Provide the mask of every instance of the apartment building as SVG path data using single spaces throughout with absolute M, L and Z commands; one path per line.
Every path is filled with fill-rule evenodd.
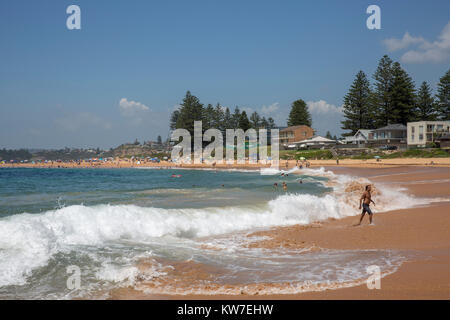
M 444 135 L 449 132 L 450 125 L 450 121 L 419 121 L 417 122 L 411 122 L 407 123 L 407 141 L 408 147 L 425 147 L 429 143 L 434 142 L 438 138 Z
M 314 130 L 308 126 L 304 125 L 300 125 L 298 126 L 293 126 L 280 130 L 279 135 L 279 137 L 280 145 L 285 146 L 286 146 L 295 142 L 297 142 L 311 138 L 314 136 Z

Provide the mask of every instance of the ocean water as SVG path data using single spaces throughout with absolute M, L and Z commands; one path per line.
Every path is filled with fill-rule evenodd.
M 274 284 L 266 293 L 295 293 L 307 288 L 332 287 L 354 283 L 367 277 L 366 266 L 377 264 L 387 273 L 394 271 L 407 257 L 402 253 L 386 250 L 357 250 L 353 251 L 264 249 L 252 247 L 248 245 L 261 239 L 249 236 L 253 231 L 279 226 L 306 224 L 331 218 L 338 218 L 359 214 L 355 207 L 359 197 L 354 187 L 355 183 L 369 183 L 364 179 L 339 175 L 323 170 L 291 170 L 283 178 L 278 170 L 244 171 L 144 169 L 13 169 L 0 169 L 0 299 L 35 299 L 108 298 L 112 289 L 129 286 L 152 293 L 201 293 L 205 294 L 230 293 L 259 284 Z M 381 211 L 420 204 L 422 200 L 412 198 L 400 190 L 387 190 L 387 186 L 379 189 L 377 209 Z M 207 270 L 208 278 L 187 278 L 176 269 L 190 266 Z M 74 266 L 80 270 L 80 287 L 74 288 L 67 284 Z M 287 183 L 287 193 L 280 186 L 283 181 Z

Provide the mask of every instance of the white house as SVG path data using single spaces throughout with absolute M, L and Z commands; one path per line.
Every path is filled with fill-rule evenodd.
M 349 144 L 365 144 L 369 142 L 369 140 L 373 140 L 373 131 L 369 129 L 359 129 L 355 134 L 355 135 L 347 137 L 343 140 L 344 143 Z
M 322 146 L 336 144 L 336 141 L 334 140 L 328 139 L 324 137 L 320 136 L 314 136 L 312 138 L 296 142 L 292 143 L 294 144 L 301 147 L 318 146 Z
M 407 136 L 407 127 L 399 122 L 395 124 L 389 124 L 386 126 L 373 130 L 373 139 L 375 143 L 380 144 L 384 144 L 389 145 L 394 144 L 406 144 Z
M 408 146 L 425 147 L 427 143 L 434 142 L 437 138 L 446 133 L 450 133 L 450 121 L 420 121 L 416 122 L 407 122 L 407 142 Z

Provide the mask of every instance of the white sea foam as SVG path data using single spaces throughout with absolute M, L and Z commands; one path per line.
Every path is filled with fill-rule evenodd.
M 260 170 L 260 174 L 263 175 L 278 175 L 282 173 L 293 173 L 299 170 L 301 170 L 297 167 L 296 167 L 286 170 L 279 169 L 270 167 L 271 168 L 261 168 Z
M 155 238 L 167 237 L 180 238 L 196 238 L 252 229 L 299 224 L 305 224 L 330 218 L 340 218 L 359 214 L 358 199 L 345 192 L 345 186 L 356 178 L 341 175 L 337 176 L 322 169 L 315 170 L 309 169 L 307 174 L 323 176 L 335 179 L 334 187 L 335 191 L 320 197 L 307 194 L 286 194 L 268 202 L 266 206 L 192 209 L 168 209 L 141 207 L 133 205 L 101 205 L 90 207 L 79 205 L 70 206 L 38 214 L 21 214 L 0 219 L 0 286 L 25 284 L 33 270 L 46 265 L 53 256 L 60 252 L 69 252 L 78 246 L 103 246 L 107 243 L 120 240 L 128 240 L 134 242 L 145 242 Z M 376 199 L 378 211 L 383 211 L 414 206 L 424 202 L 418 199 L 412 198 L 403 192 L 385 187 Z M 105 265 L 103 271 L 98 272 L 98 277 L 111 280 L 123 280 L 136 275 L 136 270 L 131 267 L 125 270 L 116 270 Z
M 287 252 L 280 249 L 273 251 L 264 250 L 255 254 L 255 249 L 248 249 L 245 251 L 241 250 L 230 262 L 230 255 L 221 251 L 218 260 L 222 260 L 224 267 L 233 270 L 225 275 L 220 275 L 213 281 L 190 281 L 183 285 L 171 278 L 164 277 L 162 282 L 157 281 L 157 286 L 147 286 L 145 281 L 137 284 L 136 289 L 141 290 L 148 294 L 177 294 L 184 295 L 189 294 L 212 295 L 239 295 L 243 293 L 251 295 L 288 294 L 335 289 L 356 286 L 365 283 L 368 275 L 366 267 L 374 264 L 380 267 L 382 277 L 394 272 L 409 257 L 403 253 L 389 250 L 322 250 L 318 252 L 298 251 Z

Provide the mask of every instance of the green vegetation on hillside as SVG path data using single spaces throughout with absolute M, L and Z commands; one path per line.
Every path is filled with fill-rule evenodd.
M 29 160 L 32 158 L 32 154 L 27 150 L 23 149 L 17 150 L 11 150 L 1 149 L 0 152 L 0 160 L 8 161 L 13 160 L 19 160 L 17 161 L 25 160 Z

